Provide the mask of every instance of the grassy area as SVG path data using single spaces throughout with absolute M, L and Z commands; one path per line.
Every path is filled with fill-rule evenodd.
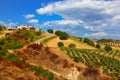
M 54 80 L 54 75 L 51 73 L 43 69 L 39 66 L 38 67 L 34 66 L 31 66 L 31 68 L 34 72 L 35 70 L 35 73 L 43 77 L 47 77 L 48 79 L 49 80 Z
M 33 30 L 18 30 L 14 33 L 21 35 L 22 35 L 28 40 L 32 42 L 40 38 L 41 38 L 41 30 L 37 31 Z

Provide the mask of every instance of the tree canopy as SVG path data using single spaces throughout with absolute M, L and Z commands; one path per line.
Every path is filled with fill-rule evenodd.
M 51 29 L 46 30 L 50 33 L 53 33 L 53 30 Z
M 59 30 L 58 30 L 54 32 L 56 33 L 55 34 L 58 36 L 60 36 L 58 37 L 62 40 L 67 40 L 69 36 L 68 35 L 66 32 L 63 32 Z

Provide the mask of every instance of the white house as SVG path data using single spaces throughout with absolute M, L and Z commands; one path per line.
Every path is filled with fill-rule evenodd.
M 20 29 L 21 30 L 22 29 L 31 30 L 29 29 L 33 27 L 31 26 L 29 26 L 24 24 L 22 25 L 21 25 L 17 27 L 16 28 L 16 29 Z

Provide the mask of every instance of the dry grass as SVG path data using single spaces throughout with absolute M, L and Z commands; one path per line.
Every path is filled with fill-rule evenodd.
M 47 42 L 46 45 L 49 47 L 58 47 L 57 43 L 59 42 L 63 42 L 65 47 L 66 47 L 70 44 L 72 43 L 76 45 L 76 48 L 85 49 L 95 49 L 95 48 L 88 45 L 84 43 L 76 41 L 70 39 L 66 40 L 60 40 L 59 37 L 57 37 Z

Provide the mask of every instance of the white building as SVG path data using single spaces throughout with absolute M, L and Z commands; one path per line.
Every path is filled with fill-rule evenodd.
M 23 30 L 21 29 L 31 30 L 29 29 L 33 27 L 31 26 L 29 26 L 24 24 L 22 25 L 21 25 L 15 28 L 18 29 Z

